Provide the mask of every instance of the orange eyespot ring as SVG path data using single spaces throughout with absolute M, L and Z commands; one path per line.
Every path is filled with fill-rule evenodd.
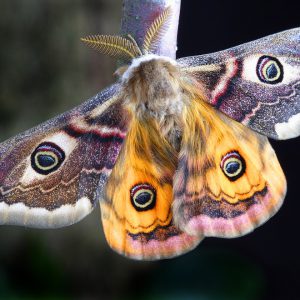
M 237 151 L 232 151 L 223 156 L 220 166 L 224 174 L 230 181 L 234 181 L 241 177 L 245 172 L 246 166 L 245 160 L 243 158 Z
M 144 184 L 140 184 L 136 185 L 131 189 L 130 194 L 131 203 L 137 211 L 146 211 L 151 209 L 155 207 L 156 199 L 156 189 L 149 184 L 145 183 Z

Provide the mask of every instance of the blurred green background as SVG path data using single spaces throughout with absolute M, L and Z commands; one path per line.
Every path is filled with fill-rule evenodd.
M 289 158 L 298 156 L 299 143 L 282 142 L 281 146 L 275 144 L 291 184 L 290 205 L 284 206 L 277 216 L 254 233 L 236 240 L 207 239 L 195 250 L 179 258 L 157 262 L 139 262 L 128 260 L 111 251 L 104 238 L 98 209 L 80 223 L 70 227 L 56 230 L 39 230 L 4 226 L 0 228 L 0 299 L 131 299 L 180 300 L 299 299 L 298 291 L 300 267 L 298 255 L 300 251 L 297 234 L 297 215 L 299 204 L 291 203 L 298 198 L 298 185 L 295 175 L 299 166 L 293 162 L 289 165 Z M 119 30 L 122 0 L 0 0 L 0 136 L 2 140 L 73 107 L 95 94 L 114 81 L 115 61 L 86 48 L 80 42 L 80 37 L 95 33 L 116 34 Z M 233 1 L 228 5 L 220 1 L 201 2 L 183 0 L 181 24 L 179 35 L 179 55 L 183 56 L 213 51 L 231 46 L 298 25 L 292 1 L 287 1 L 284 7 L 277 7 L 274 1 L 262 4 L 258 1 Z M 251 6 L 245 11 L 246 4 Z

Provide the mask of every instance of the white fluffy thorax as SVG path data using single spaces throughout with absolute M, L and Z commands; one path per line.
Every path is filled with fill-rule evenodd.
M 169 57 L 156 55 L 154 54 L 148 54 L 139 57 L 132 60 L 132 62 L 128 68 L 124 73 L 121 78 L 122 83 L 128 82 L 128 81 L 132 76 L 133 73 L 142 63 L 147 62 L 153 60 L 162 60 L 168 62 L 173 65 L 176 66 L 177 66 L 177 61 Z
M 164 122 L 166 117 L 177 116 L 181 114 L 183 104 L 180 83 L 180 71 L 176 61 L 168 57 L 160 56 L 151 54 L 134 59 L 131 64 L 126 70 L 122 76 L 121 79 L 125 95 L 126 102 L 134 113 L 140 118 L 150 116 L 156 119 L 161 123 Z

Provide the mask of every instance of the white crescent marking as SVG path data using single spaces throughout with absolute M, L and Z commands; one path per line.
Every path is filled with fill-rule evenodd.
M 87 197 L 83 197 L 77 201 L 75 205 L 67 204 L 60 207 L 51 211 L 44 208 L 32 208 L 27 206 L 23 203 L 18 203 L 10 205 L 3 202 L 0 203 L 0 225 L 18 225 L 30 227 L 41 228 L 57 228 L 67 226 L 75 223 L 79 221 L 92 211 L 93 207 L 90 201 Z
M 278 136 L 278 138 L 284 140 L 284 139 L 288 139 L 296 137 L 300 135 L 300 113 L 298 113 L 290 118 L 287 122 L 279 123 L 278 122 L 275 126 L 275 130 Z

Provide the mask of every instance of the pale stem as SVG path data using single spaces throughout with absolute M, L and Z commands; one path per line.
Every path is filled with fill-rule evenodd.
M 168 24 L 170 24 L 162 37 L 159 43 L 155 54 L 166 56 L 174 59 L 176 58 L 177 44 L 177 38 L 181 0 L 123 0 L 123 7 L 121 27 L 121 34 L 125 35 L 128 34 L 132 35 L 140 47 L 143 43 L 144 38 L 147 30 L 155 18 L 161 14 L 167 7 L 171 7 L 172 16 Z

